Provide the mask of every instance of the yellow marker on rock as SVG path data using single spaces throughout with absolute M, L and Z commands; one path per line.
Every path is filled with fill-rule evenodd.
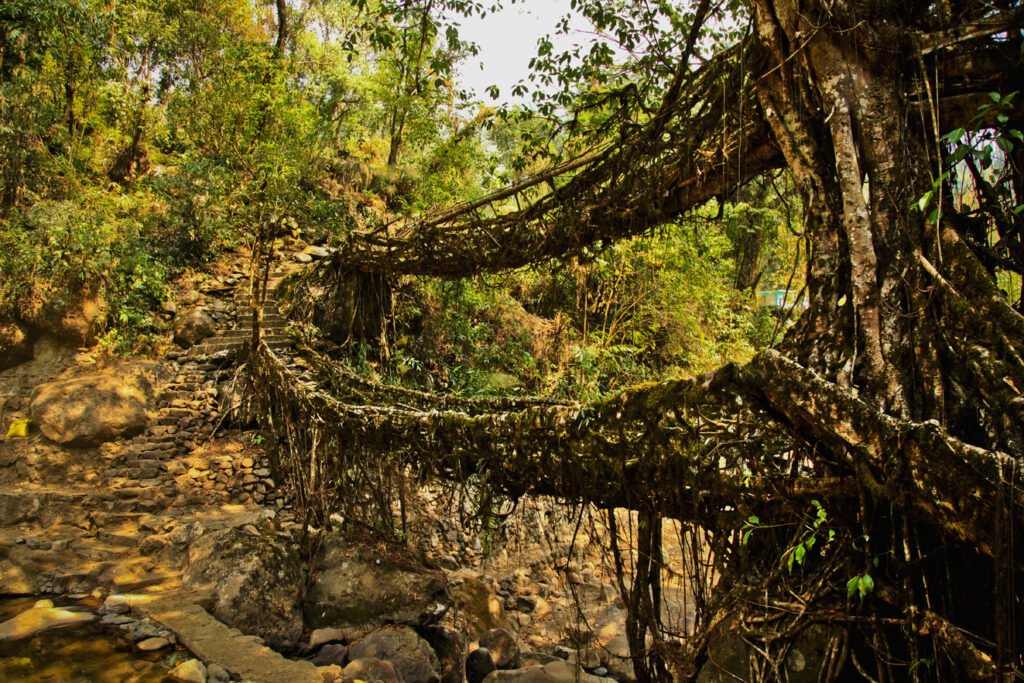
M 26 418 L 24 419 L 14 421 L 10 426 L 6 435 L 7 438 L 20 437 L 27 437 L 28 435 L 31 419 Z

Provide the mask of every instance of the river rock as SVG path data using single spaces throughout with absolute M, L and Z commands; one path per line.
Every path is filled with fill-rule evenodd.
M 466 661 L 466 679 L 468 683 L 481 683 L 492 672 L 496 669 L 493 658 L 487 648 L 477 648 L 470 653 Z
M 210 663 L 207 667 L 207 680 L 217 683 L 226 683 L 231 680 L 231 675 L 225 668 L 218 664 L 214 663 Z
M 434 623 L 448 610 L 449 602 L 444 581 L 438 576 L 404 570 L 382 559 L 357 554 L 338 541 L 329 544 L 319 560 L 319 565 L 324 568 L 315 578 L 308 592 L 304 606 L 306 621 L 312 628 L 355 626 L 384 623 L 402 624 L 418 626 Z
M 332 628 L 323 628 L 313 630 L 310 635 L 308 645 L 311 650 L 327 643 L 335 642 L 339 642 L 356 640 L 366 634 L 352 629 Z
M 614 677 L 620 680 L 632 680 L 635 676 L 627 637 L 622 634 L 615 636 L 605 643 L 601 651 L 601 658 L 603 663 Z
M 514 636 L 504 629 L 491 629 L 482 635 L 479 639 L 480 648 L 486 648 L 490 653 L 496 668 L 501 669 L 507 669 L 515 667 L 520 654 L 520 650 Z
M 322 646 L 317 652 L 311 661 L 318 666 L 327 666 L 335 664 L 339 665 L 343 665 L 345 661 L 348 648 L 344 645 L 339 643 L 329 643 Z
M 135 646 L 142 652 L 154 652 L 165 648 L 170 645 L 169 641 L 161 637 L 150 637 L 140 640 Z
M 143 361 L 117 365 L 96 374 L 41 384 L 33 392 L 29 409 L 31 418 L 46 437 L 55 442 L 72 446 L 94 446 L 116 439 L 129 437 L 142 431 L 150 420 L 150 410 L 154 407 L 158 383 L 166 376 L 163 368 L 157 363 Z
M 50 629 L 93 621 L 95 617 L 91 614 L 71 611 L 54 607 L 51 600 L 40 600 L 31 608 L 6 621 L 0 623 L 0 641 L 22 639 Z
M 202 307 L 193 309 L 178 319 L 175 324 L 174 341 L 182 347 L 188 349 L 216 333 L 216 322 Z
M 303 626 L 300 605 L 303 576 L 298 553 L 293 549 L 291 537 L 265 528 L 257 537 L 236 529 L 227 529 L 205 535 L 190 545 L 183 580 L 187 587 L 198 590 L 212 589 L 214 596 L 212 612 L 216 618 L 247 633 L 258 635 L 272 648 L 288 650 L 299 641 Z
M 405 683 L 404 679 L 400 676 L 391 662 L 371 657 L 352 660 L 341 672 L 344 680 L 379 681 L 385 683 Z
M 439 662 L 436 655 L 428 643 L 409 627 L 400 627 L 374 631 L 349 648 L 348 656 L 352 661 L 369 657 L 390 661 L 404 683 L 439 683 Z
M 189 683 L 207 683 L 207 670 L 204 664 L 198 659 L 190 659 L 181 663 L 169 673 L 171 679 L 177 681 L 181 681 Z

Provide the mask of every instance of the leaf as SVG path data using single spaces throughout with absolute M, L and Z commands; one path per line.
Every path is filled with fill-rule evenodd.
M 31 419 L 27 418 L 14 421 L 10 426 L 6 436 L 7 438 L 28 437 L 29 427 L 31 423 Z
M 959 145 L 955 151 L 946 158 L 946 162 L 952 165 L 960 162 L 971 151 L 969 146 L 965 145 Z
M 860 578 L 858 588 L 862 596 L 865 596 L 873 591 L 874 587 L 874 583 L 872 577 L 868 574 L 864 573 Z
M 851 597 L 858 591 L 859 581 L 861 577 L 859 576 L 855 576 L 848 581 L 847 586 L 848 597 Z
M 965 135 L 966 131 L 965 129 L 961 127 L 954 130 L 941 137 L 941 140 L 949 142 L 957 142 Z

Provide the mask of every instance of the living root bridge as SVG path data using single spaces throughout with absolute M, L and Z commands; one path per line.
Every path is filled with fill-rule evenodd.
M 256 388 L 251 407 L 292 451 L 291 466 L 282 463 L 290 484 L 310 495 L 321 483 L 342 480 L 364 456 L 410 467 L 424 480 L 463 481 L 475 474 L 511 498 L 533 493 L 610 508 L 619 507 L 654 512 L 721 532 L 736 530 L 749 512 L 779 505 L 797 514 L 810 498 L 850 498 L 859 492 L 904 508 L 919 520 L 944 527 L 991 556 L 999 544 L 992 521 L 1000 514 L 997 490 L 1009 494 L 1015 529 L 1024 529 L 1024 490 L 1016 483 L 1015 460 L 1005 453 L 985 451 L 952 438 L 933 422 L 917 423 L 888 416 L 774 350 L 763 351 L 745 366 L 729 365 L 702 377 L 630 387 L 600 402 L 584 405 L 513 399 L 479 400 L 439 396 L 376 384 L 333 369 L 330 364 L 309 356 L 319 373 L 317 382 L 304 381 L 265 345 L 259 347 L 248 362 L 250 386 Z M 387 400 L 391 406 L 357 401 L 360 396 Z

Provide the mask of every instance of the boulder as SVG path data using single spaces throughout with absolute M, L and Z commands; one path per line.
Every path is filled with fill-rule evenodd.
M 496 668 L 501 669 L 508 669 L 517 666 L 520 650 L 514 636 L 504 629 L 491 629 L 482 635 L 479 639 L 480 648 L 486 648 L 490 653 Z
M 164 370 L 159 364 L 151 362 L 137 362 L 115 366 L 99 373 L 40 385 L 33 391 L 29 410 L 31 418 L 46 437 L 55 442 L 72 446 L 94 446 L 119 438 L 126 438 L 142 432 L 150 420 L 150 412 L 155 406 L 158 385 L 164 376 Z
M 323 567 L 310 586 L 304 607 L 306 622 L 313 628 L 352 626 L 386 623 L 420 626 L 435 623 L 448 610 L 449 602 L 444 581 L 440 576 L 405 570 L 383 559 L 357 553 L 335 539 L 326 544 L 326 551 L 321 554 L 318 564 Z
M 385 683 L 404 683 L 403 678 L 399 675 L 391 662 L 371 657 L 352 660 L 342 671 L 343 680 L 374 681 L 381 681 Z
M 28 328 L 21 324 L 13 321 L 0 320 L 0 371 L 10 368 L 32 358 L 33 352 L 33 347 Z
M 301 564 L 290 537 L 265 526 L 257 536 L 237 529 L 227 529 L 205 535 L 190 545 L 183 580 L 187 587 L 194 590 L 213 590 L 212 614 L 219 620 L 244 632 L 260 636 L 269 647 L 287 651 L 295 646 L 302 634 L 301 589 L 304 582 Z
M 388 661 L 393 664 L 396 671 L 404 683 L 440 683 L 438 658 L 428 643 L 409 627 L 400 627 L 374 631 L 349 648 L 348 655 L 351 661 L 370 657 Z
M 623 634 L 615 636 L 605 643 L 601 651 L 601 660 L 611 674 L 620 680 L 632 680 L 635 676 L 627 637 Z
M 487 648 L 479 648 L 472 651 L 467 658 L 465 666 L 467 683 L 481 683 L 492 672 L 496 669 L 493 658 Z
M 174 341 L 183 348 L 190 348 L 205 339 L 215 334 L 217 329 L 215 320 L 201 307 L 191 310 L 176 320 L 175 327 Z

